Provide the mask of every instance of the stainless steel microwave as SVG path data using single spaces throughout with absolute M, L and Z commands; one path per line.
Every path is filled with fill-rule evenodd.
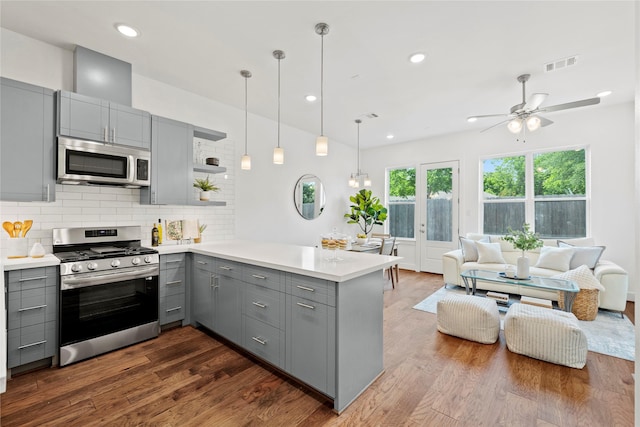
M 96 184 L 119 186 L 131 188 L 150 186 L 150 151 L 111 144 L 62 137 L 58 137 L 57 166 L 57 182 L 64 184 L 83 184 L 87 185 Z

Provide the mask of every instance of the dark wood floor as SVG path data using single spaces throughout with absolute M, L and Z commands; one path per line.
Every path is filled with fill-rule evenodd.
M 395 290 L 385 289 L 384 334 L 384 374 L 338 417 L 324 399 L 192 327 L 178 328 L 163 333 L 159 338 L 66 367 L 45 369 L 15 377 L 7 383 L 7 392 L 1 396 L 1 426 L 69 425 L 74 426 L 110 425 L 199 426 L 325 426 L 338 425 L 393 426 L 633 426 L 634 403 L 633 362 L 589 352 L 585 369 L 579 370 L 551 364 L 511 353 L 506 348 L 504 336 L 495 345 L 483 345 L 437 333 L 435 315 L 411 309 L 414 305 L 443 285 L 441 276 L 403 271 Z M 633 320 L 633 304 L 629 303 L 626 313 Z

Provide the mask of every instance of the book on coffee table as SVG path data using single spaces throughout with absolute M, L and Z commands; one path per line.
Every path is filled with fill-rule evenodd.
M 531 297 L 525 296 L 521 296 L 520 301 L 523 304 L 527 304 L 552 309 L 552 302 L 549 300 Z

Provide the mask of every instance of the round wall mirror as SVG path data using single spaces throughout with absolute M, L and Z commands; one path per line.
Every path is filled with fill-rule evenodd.
M 299 178 L 295 186 L 294 193 L 294 203 L 299 214 L 305 219 L 310 220 L 317 218 L 322 212 L 325 206 L 325 194 L 324 187 L 321 181 L 316 175 L 306 174 Z

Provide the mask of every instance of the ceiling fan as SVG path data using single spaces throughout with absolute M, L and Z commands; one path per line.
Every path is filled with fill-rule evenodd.
M 554 122 L 542 116 L 539 113 L 551 112 L 598 104 L 601 101 L 599 97 L 590 98 L 546 107 L 540 107 L 548 95 L 547 93 L 534 93 L 526 100 L 525 84 L 530 79 L 530 74 L 523 74 L 517 77 L 517 81 L 522 84 L 522 102 L 511 107 L 509 114 L 497 114 L 470 116 L 466 121 L 473 122 L 480 118 L 499 117 L 506 117 L 504 120 L 480 131 L 483 132 L 507 122 L 507 127 L 512 133 L 517 134 L 524 130 L 534 131 L 542 127 L 550 125 Z

